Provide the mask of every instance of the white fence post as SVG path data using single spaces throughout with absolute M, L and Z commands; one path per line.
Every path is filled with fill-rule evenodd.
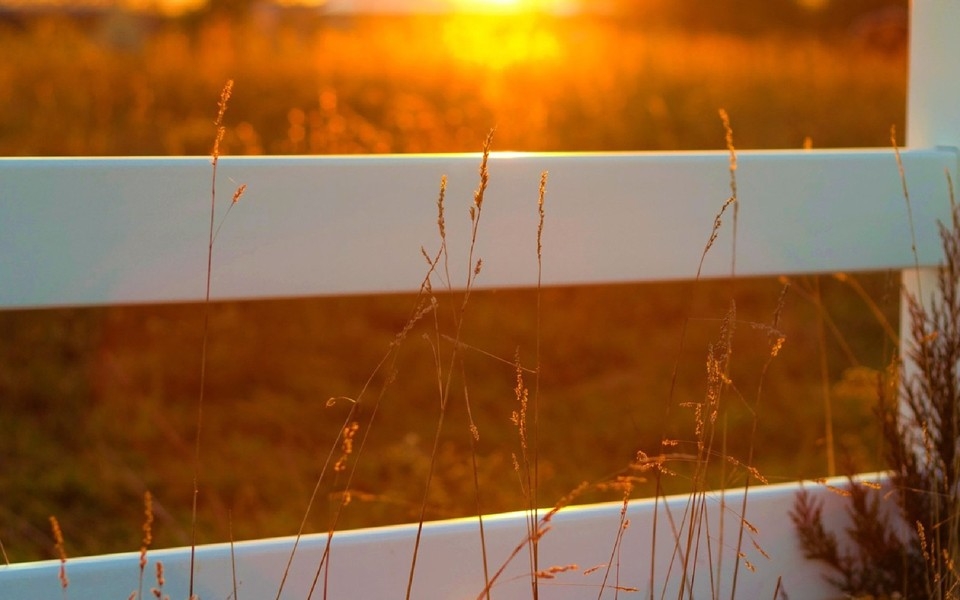
M 957 60 L 960 53 L 960 3 L 956 0 L 913 0 L 912 5 L 910 31 L 906 142 L 910 148 L 928 148 L 938 146 L 960 147 L 960 65 Z
M 906 142 L 909 149 L 941 147 L 960 149 L 960 65 L 955 58 L 960 55 L 960 0 L 913 0 L 912 4 L 910 30 Z M 904 382 L 916 370 L 907 359 L 910 345 L 910 319 L 907 298 L 912 296 L 928 307 L 933 294 L 937 288 L 937 268 L 927 266 L 916 269 L 907 269 L 902 272 L 902 298 L 900 316 L 900 354 L 904 362 Z M 944 203 L 948 194 L 946 174 L 942 181 Z M 906 171 L 907 185 L 911 185 L 910 172 Z

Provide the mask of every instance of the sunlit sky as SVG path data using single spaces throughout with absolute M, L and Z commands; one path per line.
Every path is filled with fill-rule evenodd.
M 280 5 L 294 5 L 322 7 L 332 12 L 369 12 L 380 13 L 413 12 L 430 13 L 463 12 L 516 13 L 536 10 L 557 13 L 575 12 L 580 5 L 580 0 L 261 0 Z M 11 8 L 34 8 L 42 6 L 83 7 L 101 7 L 120 6 L 140 10 L 151 10 L 171 14 L 186 12 L 203 7 L 209 0 L 0 0 L 0 7 Z

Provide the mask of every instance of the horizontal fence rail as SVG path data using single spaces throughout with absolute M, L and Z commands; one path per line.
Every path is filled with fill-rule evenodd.
M 631 525 L 624 531 L 619 552 L 613 553 L 620 524 L 621 502 L 571 507 L 556 514 L 540 544 L 541 569 L 576 564 L 578 568 L 541 581 L 540 597 L 555 600 L 597 598 L 605 584 L 603 597 L 649 598 L 652 568 L 654 597 L 677 598 L 682 575 L 676 540 L 687 532 L 671 529 L 681 523 L 691 497 L 684 495 L 661 500 L 656 508 L 653 500 L 632 500 L 626 515 Z M 688 588 L 695 598 L 730 598 L 736 568 L 736 598 L 830 598 L 837 594 L 824 577 L 830 573 L 819 564 L 804 559 L 787 513 L 798 487 L 793 483 L 750 489 L 746 518 L 758 532 L 747 534 L 738 566 L 737 539 L 744 488 L 710 493 L 705 499 L 713 537 L 702 542 L 712 547 L 699 549 L 696 569 L 689 568 Z M 327 596 L 322 596 L 323 574 L 313 597 L 343 599 L 397 598 L 406 589 L 416 524 L 335 533 L 332 542 Z M 425 524 L 412 596 L 424 600 L 454 600 L 480 598 L 484 585 L 477 519 L 461 519 Z M 232 573 L 236 567 L 239 598 L 275 598 L 295 540 L 291 537 L 235 544 L 232 559 L 229 543 L 199 547 L 197 558 L 197 590 L 201 599 L 228 598 L 232 591 Z M 514 556 L 515 549 L 524 542 L 528 514 L 520 512 L 485 517 L 484 524 L 491 574 L 506 566 L 492 587 L 491 598 L 530 598 L 529 562 L 525 548 Z M 69 560 L 70 598 L 74 600 L 125 598 L 138 587 L 139 552 Z M 56 598 L 60 596 L 59 561 L 45 561 L 0 568 L 0 590 L 7 590 L 11 598 Z M 325 533 L 302 538 L 282 598 L 307 599 L 328 539 Z M 172 598 L 187 598 L 190 549 L 151 550 L 150 560 L 163 562 L 167 581 L 163 591 Z M 811 497 L 823 502 L 826 528 L 839 531 L 844 525 L 845 499 L 835 491 L 847 485 L 845 479 L 833 479 L 825 485 L 808 485 Z M 895 511 L 891 493 L 881 510 Z M 878 475 L 864 475 L 862 480 L 885 483 Z M 654 516 L 658 525 L 656 545 L 652 545 Z M 651 547 L 657 559 L 651 562 Z M 627 593 L 631 587 L 642 593 Z
M 465 281 L 470 206 L 478 180 L 479 155 L 221 158 L 217 182 L 218 212 L 222 216 L 238 184 L 248 189 L 224 223 L 215 242 L 212 294 L 217 299 L 256 298 L 407 291 L 416 290 L 428 269 L 420 250 L 435 251 L 439 244 L 436 204 L 442 175 L 447 177 L 446 220 L 454 288 Z M 203 298 L 211 195 L 211 166 L 208 157 L 176 158 L 0 159 L 0 308 L 195 301 Z M 476 253 L 484 265 L 477 286 L 529 286 L 536 283 L 537 197 L 541 171 L 549 171 L 543 239 L 543 282 L 548 285 L 693 278 L 716 217 L 730 193 L 729 155 L 724 152 L 652 154 L 493 154 Z M 912 267 L 910 221 L 893 150 L 846 151 L 752 151 L 738 154 L 735 273 L 759 275 Z M 906 150 L 901 154 L 910 190 L 919 264 L 934 265 L 941 257 L 935 222 L 950 215 L 946 172 L 956 180 L 958 158 L 954 149 Z M 729 276 L 733 270 L 734 209 L 724 213 L 720 235 L 704 263 L 703 276 Z

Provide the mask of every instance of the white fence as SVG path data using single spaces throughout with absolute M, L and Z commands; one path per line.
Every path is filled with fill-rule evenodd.
M 206 157 L 166 159 L 0 159 L 0 308 L 201 300 L 205 275 L 210 166 Z M 435 201 L 441 175 L 448 175 L 448 210 L 457 210 L 454 199 L 469 199 L 476 184 L 477 155 L 221 159 L 220 182 L 246 182 L 249 190 L 217 241 L 214 298 L 248 298 L 410 290 L 424 277 L 419 247 L 435 240 Z M 484 232 L 478 252 L 485 262 L 480 286 L 507 286 L 535 284 L 537 195 L 540 171 L 550 170 L 544 284 L 676 279 L 691 278 L 729 184 L 726 152 L 653 154 L 495 154 L 490 161 L 491 181 L 484 207 Z M 893 152 L 886 150 L 740 152 L 737 176 L 740 202 L 736 269 L 738 275 L 826 272 L 867 269 L 909 269 L 914 265 L 909 222 Z M 935 222 L 948 216 L 947 172 L 958 182 L 960 99 L 960 1 L 918 0 L 913 5 L 907 148 L 903 152 L 921 266 L 932 267 L 941 257 Z M 825 597 L 830 593 L 817 566 L 802 560 L 787 515 L 796 485 L 751 489 L 747 515 L 770 559 L 745 550 L 757 571 L 739 570 L 737 597 L 773 599 L 778 580 L 791 599 Z M 329 588 L 330 598 L 396 598 L 406 589 L 414 525 L 336 534 L 333 543 Z M 471 598 L 484 588 L 475 519 L 429 524 L 425 529 L 414 587 L 415 598 Z M 557 515 L 555 527 L 543 540 L 540 565 L 579 563 L 581 568 L 608 562 L 619 521 L 620 504 L 570 508 Z M 669 572 L 674 545 L 668 520 L 661 520 L 655 562 L 651 563 L 652 502 L 631 504 L 632 525 L 623 541 L 619 585 L 635 587 L 651 598 L 649 567 L 654 564 L 657 595 L 665 581 L 675 591 L 680 576 Z M 136 586 L 137 553 L 70 560 L 70 598 L 126 598 Z M 237 544 L 236 562 L 242 598 L 273 597 L 293 540 L 279 539 Z M 0 567 L 0 598 L 60 598 L 56 561 Z M 207 546 L 198 549 L 197 592 L 204 599 L 227 598 L 232 593 L 229 547 Z M 527 534 L 523 513 L 488 517 L 489 562 L 495 570 Z M 283 597 L 305 598 L 327 536 L 305 539 Z M 541 587 L 542 598 L 596 597 L 603 569 L 591 576 L 563 575 Z M 167 566 L 167 594 L 185 598 L 189 548 L 151 552 Z M 528 564 L 522 556 L 512 562 L 494 589 L 497 598 L 529 598 Z M 729 590 L 736 556 L 729 544 L 713 549 L 719 589 Z M 742 490 L 711 495 L 713 525 L 732 516 Z M 730 274 L 729 253 L 714 251 L 704 269 L 707 276 Z M 841 501 L 818 488 L 827 503 L 828 522 L 842 521 Z M 466 239 L 465 219 L 448 218 L 450 239 Z M 711 596 L 709 576 L 698 576 L 696 597 Z M 729 229 L 723 228 L 716 248 L 730 247 Z M 668 500 L 673 512 L 682 511 L 686 497 Z

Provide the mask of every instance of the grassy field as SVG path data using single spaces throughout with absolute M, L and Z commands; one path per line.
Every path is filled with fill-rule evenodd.
M 717 108 L 732 114 L 738 148 L 818 146 L 885 145 L 890 124 L 904 125 L 905 56 L 871 49 L 841 34 L 695 32 L 594 20 L 373 19 L 308 23 L 250 15 L 244 19 L 212 18 L 183 23 L 85 23 L 55 18 L 0 28 L 0 51 L 19 60 L 0 62 L 0 155 L 206 154 L 210 151 L 216 98 L 227 77 L 238 82 L 227 117 L 226 153 L 322 153 L 476 151 L 493 125 L 498 150 L 658 150 L 724 148 Z M 192 456 L 202 332 L 200 307 L 178 305 L 0 312 L 0 499 L 0 538 L 11 562 L 53 556 L 47 516 L 58 515 L 70 555 L 138 549 L 144 490 L 155 496 L 155 547 L 189 544 Z M 622 471 L 641 449 L 654 454 L 663 435 L 692 440 L 690 412 L 665 408 L 704 397 L 706 352 L 733 297 L 740 321 L 730 376 L 746 401 L 732 401 L 724 416 L 728 454 L 742 457 L 758 378 L 769 349 L 766 338 L 745 323 L 769 323 L 782 288 L 777 279 L 547 289 L 542 293 L 541 498 L 548 505 L 584 481 L 600 481 Z M 236 539 L 292 534 L 348 408 L 346 401 L 327 407 L 328 397 L 355 396 L 410 315 L 412 297 L 383 296 L 218 304 L 213 307 L 199 530 L 201 542 L 227 540 L 230 513 Z M 772 482 L 827 474 L 823 387 L 831 388 L 837 462 L 868 470 L 881 464 L 871 416 L 871 369 L 883 368 L 895 346 L 850 282 L 827 276 L 794 280 L 782 314 L 787 343 L 766 376 L 757 465 Z M 525 506 L 512 466 L 515 351 L 530 365 L 536 343 L 534 290 L 479 291 L 471 300 L 464 332 L 469 389 L 482 439 L 477 449 L 486 512 Z M 343 527 L 416 520 L 438 412 L 431 347 L 411 336 L 401 355 L 357 475 Z M 427 512 L 429 518 L 471 514 L 474 508 L 465 416 L 457 405 L 450 412 Z M 882 273 L 855 276 L 896 330 L 898 278 Z M 329 484 L 309 529 L 322 532 L 337 500 L 338 482 Z M 835 330 L 825 325 L 826 381 L 821 377 L 817 287 Z M 672 397 L 669 383 L 676 363 L 679 376 Z M 683 473 L 667 485 L 683 490 Z M 589 493 L 583 500 L 619 498 Z
M 0 155 L 95 155 L 206 154 L 210 149 L 211 113 L 224 81 L 235 79 L 225 153 L 319 153 L 476 151 L 490 127 L 497 126 L 497 149 L 542 151 L 703 149 L 723 147 L 716 111 L 722 106 L 732 115 L 739 148 L 800 147 L 808 136 L 816 147 L 885 145 L 890 124 L 904 125 L 905 56 L 865 48 L 859 38 L 805 32 L 744 36 L 728 32 L 684 31 L 601 20 L 504 20 L 489 18 L 331 20 L 314 23 L 256 20 L 212 19 L 187 25 L 121 23 L 80 28 L 72 22 L 54 19 L 15 29 L 0 29 L 0 50 L 19 59 L 0 64 Z
M 167 306 L 0 313 L 5 411 L 2 435 L 6 476 L 2 479 L 4 541 L 12 560 L 47 555 L 46 516 L 58 513 L 73 554 L 137 548 L 143 490 L 151 489 L 159 512 L 154 534 L 158 546 L 187 544 L 202 310 L 195 306 Z M 326 407 L 329 396 L 355 396 L 409 315 L 410 297 L 348 297 L 216 305 L 214 312 L 204 448 L 203 538 L 225 539 L 229 508 L 238 539 L 294 532 L 320 468 L 349 406 Z M 671 420 L 664 419 L 683 317 L 692 317 L 681 360 L 674 403 L 700 400 L 706 387 L 705 356 L 731 295 L 737 300 L 741 320 L 769 323 L 781 287 L 777 281 L 747 279 L 732 286 L 690 283 L 547 289 L 543 301 L 541 496 L 551 502 L 583 481 L 597 481 L 621 471 L 640 449 L 655 452 L 662 435 L 691 440 L 690 411 L 676 410 Z M 370 442 L 344 523 L 345 527 L 414 520 L 438 411 L 433 359 L 426 342 L 414 340 L 405 349 Z M 482 441 L 479 449 L 488 511 L 522 508 L 524 501 L 510 465 L 516 434 L 508 419 L 515 407 L 512 359 L 518 346 L 529 360 L 533 347 L 534 296 L 530 291 L 481 292 L 472 301 L 463 341 L 507 361 L 468 351 L 469 388 Z M 767 376 L 757 465 L 772 482 L 827 473 L 815 306 L 793 292 L 784 311 L 785 348 Z M 872 380 L 841 386 L 845 368 L 882 365 L 892 345 L 849 287 L 829 277 L 822 282 L 824 298 L 858 364 L 829 339 L 835 427 L 840 455 L 862 470 L 881 465 L 871 413 Z M 431 518 L 470 514 L 472 502 L 465 415 L 455 402 L 428 513 Z M 750 403 L 768 350 L 766 336 L 741 324 L 731 376 Z M 728 416 L 730 455 L 744 457 L 750 413 L 732 401 Z M 895 320 L 895 281 L 875 274 L 864 281 Z M 316 512 L 311 527 L 323 531 L 329 512 Z

